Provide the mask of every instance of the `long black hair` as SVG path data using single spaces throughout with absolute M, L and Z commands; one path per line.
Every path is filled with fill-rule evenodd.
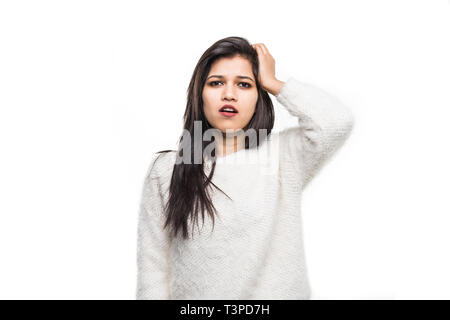
M 239 55 L 247 59 L 251 63 L 258 94 L 255 111 L 251 119 L 244 129 L 246 131 L 253 128 L 257 133 L 261 129 L 265 129 L 268 136 L 274 125 L 275 116 L 272 102 L 268 94 L 261 86 L 258 80 L 259 70 L 258 53 L 244 37 L 227 37 L 216 42 L 205 51 L 199 60 L 193 72 L 187 92 L 187 102 L 184 117 L 184 131 L 190 132 L 190 137 L 194 137 L 194 121 L 201 121 L 202 134 L 211 127 L 205 116 L 202 97 L 203 88 L 212 64 L 217 60 L 224 57 L 230 58 Z M 170 227 L 172 235 L 176 237 L 181 228 L 183 239 L 188 239 L 188 220 L 192 221 L 192 231 L 193 233 L 194 222 L 198 224 L 199 213 L 202 213 L 203 223 L 205 218 L 204 214 L 205 208 L 214 223 L 214 216 L 216 209 L 213 204 L 208 189 L 212 185 L 228 197 L 222 190 L 211 181 L 216 164 L 214 159 L 210 173 L 206 175 L 204 171 L 204 159 L 202 155 L 201 163 L 178 163 L 174 164 L 169 190 L 168 200 L 164 207 L 166 218 L 164 228 Z M 183 135 L 179 140 L 179 148 L 176 156 L 183 157 Z M 251 146 L 245 138 L 245 148 L 247 149 L 259 146 L 261 142 L 257 134 L 256 146 Z M 185 143 L 191 144 L 191 159 L 194 159 L 194 138 Z M 202 154 L 207 144 L 202 140 Z M 164 150 L 156 153 L 172 152 L 176 150 Z M 215 160 L 215 148 L 212 152 Z

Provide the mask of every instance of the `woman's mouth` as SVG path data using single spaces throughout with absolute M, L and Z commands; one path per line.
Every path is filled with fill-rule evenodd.
M 237 109 L 233 106 L 229 105 L 224 105 L 219 111 L 223 116 L 228 117 L 232 117 L 238 114 L 238 113 Z

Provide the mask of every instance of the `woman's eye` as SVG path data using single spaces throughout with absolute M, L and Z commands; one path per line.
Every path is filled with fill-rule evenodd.
M 244 86 L 242 87 L 248 88 L 252 87 L 250 86 L 252 85 L 246 82 L 241 82 L 238 84 L 243 84 Z M 221 81 L 213 81 L 209 83 L 210 85 L 214 87 L 214 85 L 215 87 L 217 83 L 221 83 Z

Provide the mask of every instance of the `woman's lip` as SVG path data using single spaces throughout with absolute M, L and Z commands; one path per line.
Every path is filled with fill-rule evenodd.
M 228 104 L 225 105 L 224 105 L 219 109 L 221 110 L 228 107 L 229 108 L 230 108 L 236 111 L 237 114 L 238 110 L 232 105 Z
M 238 114 L 236 113 L 223 111 L 219 111 L 223 116 L 228 117 L 232 117 Z

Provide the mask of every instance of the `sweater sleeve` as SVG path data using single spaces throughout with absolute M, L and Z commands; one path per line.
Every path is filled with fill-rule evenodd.
M 169 265 L 168 261 L 169 243 L 170 243 L 168 234 L 163 228 L 164 223 L 163 208 L 163 199 L 156 167 L 155 162 L 161 155 L 154 157 L 147 171 L 143 185 L 138 218 L 137 264 L 137 277 L 136 300 L 170 300 L 169 279 Z
M 304 189 L 313 178 L 342 146 L 349 136 L 354 126 L 354 116 L 349 108 L 333 95 L 311 84 L 299 81 L 291 76 L 284 84 L 276 97 L 277 101 L 283 105 L 291 115 L 298 118 L 298 125 L 285 129 L 278 134 L 282 145 L 282 158 L 287 161 L 288 166 L 292 166 L 301 171 L 302 188 Z

